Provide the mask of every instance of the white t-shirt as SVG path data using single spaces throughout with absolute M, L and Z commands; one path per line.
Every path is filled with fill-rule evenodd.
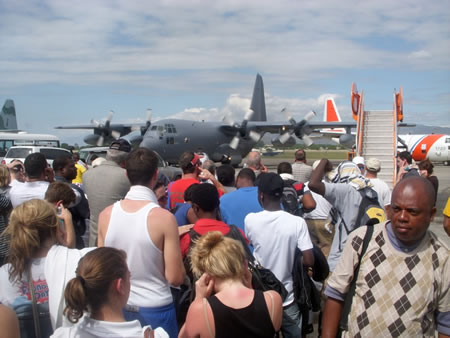
M 316 206 L 314 210 L 309 213 L 305 213 L 304 218 L 307 219 L 327 219 L 329 216 L 332 206 L 323 196 L 312 191 L 310 191 L 316 204 Z M 310 182 L 305 184 L 305 191 L 307 187 L 309 191 L 308 183 Z
M 138 320 L 123 322 L 113 322 L 101 321 L 93 319 L 88 316 L 82 317 L 78 323 L 71 327 L 62 327 L 56 330 L 51 337 L 54 338 L 89 338 L 112 337 L 129 337 L 131 338 L 136 337 L 143 338 L 145 330 L 152 327 L 148 326 L 142 327 Z M 154 332 L 154 336 L 157 338 L 169 338 L 168 334 L 161 328 L 157 328 Z
M 63 317 L 63 311 L 65 306 L 64 295 L 64 291 L 67 284 L 70 280 L 76 276 L 75 272 L 80 258 L 90 251 L 97 249 L 94 247 L 86 248 L 81 250 L 75 249 L 70 249 L 66 247 L 58 245 L 54 245 L 50 249 L 47 255 L 45 266 L 45 275 L 49 288 L 49 307 L 52 326 L 55 329 L 63 325 L 68 326 L 72 325 L 64 315 Z
M 284 211 L 269 211 L 265 210 L 257 213 L 250 213 L 245 219 L 245 234 L 254 248 L 254 255 L 256 259 L 262 266 L 271 270 L 275 275 L 284 285 L 288 291 L 288 295 L 282 306 L 291 304 L 294 301 L 292 271 L 294 261 L 295 249 L 297 246 L 302 252 L 313 248 L 306 223 L 301 217 L 295 216 Z
M 30 294 L 28 279 L 25 272 L 22 274 L 22 278 L 13 282 L 10 281 L 8 270 L 11 264 L 4 264 L 0 269 L 0 303 L 14 309 L 23 304 L 31 304 L 31 292 Z M 45 257 L 32 260 L 31 270 L 34 288 L 35 290 L 35 297 L 38 304 L 48 304 L 49 298 L 49 291 L 44 273 Z
M 390 205 L 391 199 L 391 191 L 387 183 L 380 179 L 376 178 L 371 178 L 370 181 L 371 182 L 373 186 L 373 190 L 377 191 L 378 199 L 380 204 L 383 208 L 387 205 Z
M 32 199 L 45 199 L 45 194 L 49 186 L 49 182 L 45 181 L 35 181 L 33 182 L 26 182 L 21 184 L 13 185 L 10 191 L 10 197 L 12 205 L 14 208 L 19 205 L 23 203 Z

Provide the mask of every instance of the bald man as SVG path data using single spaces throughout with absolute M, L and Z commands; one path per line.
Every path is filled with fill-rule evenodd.
M 449 249 L 436 235 L 428 230 L 435 213 L 435 193 L 432 184 L 422 177 L 408 177 L 399 182 L 392 193 L 391 204 L 388 208 L 390 221 L 375 225 L 366 251 L 360 260 L 363 240 L 368 227 L 364 226 L 357 229 L 350 234 L 339 262 L 330 278 L 325 293 L 328 297 L 324 312 L 322 337 L 335 337 L 344 305 L 345 297 L 349 289 L 352 279 L 356 278 L 356 289 L 353 295 L 348 320 L 348 325 L 342 336 L 379 337 L 384 336 L 427 337 L 434 336 L 435 331 L 439 331 L 439 337 L 450 336 L 450 284 Z M 360 263 L 359 273 L 355 276 L 355 267 Z

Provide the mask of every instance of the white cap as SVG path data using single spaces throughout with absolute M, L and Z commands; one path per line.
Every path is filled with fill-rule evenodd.
M 356 164 L 357 165 L 361 164 L 364 165 L 364 158 L 360 156 L 357 156 L 353 158 L 352 162 Z

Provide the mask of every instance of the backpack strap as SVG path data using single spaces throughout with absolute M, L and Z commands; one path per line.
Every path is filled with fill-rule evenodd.
M 356 288 L 356 283 L 360 268 L 361 261 L 367 250 L 368 246 L 373 234 L 374 228 L 373 226 L 367 226 L 367 230 L 363 240 L 361 253 L 359 256 L 359 260 L 354 270 L 354 275 L 352 280 L 348 291 L 345 297 L 344 307 L 343 311 L 341 315 L 341 319 L 339 324 L 341 329 L 346 330 L 348 329 L 348 318 L 352 304 L 352 303 Z
M 230 229 L 226 236 L 237 240 L 241 242 L 243 246 L 245 253 L 246 256 L 249 262 L 253 262 L 256 260 L 255 259 L 249 248 L 247 243 L 240 230 L 236 225 L 233 224 L 229 225 Z
M 210 336 L 210 337 L 214 337 L 210 324 L 207 311 L 207 299 L 205 298 L 203 298 L 203 308 L 204 316 L 206 323 L 207 329 Z
M 35 296 L 34 284 L 33 283 L 31 271 L 31 263 L 30 263 L 27 269 L 27 274 L 29 289 L 31 295 L 32 305 L 33 318 L 35 331 L 35 337 L 37 338 L 41 338 L 40 326 L 39 319 L 39 310 L 38 312 Z

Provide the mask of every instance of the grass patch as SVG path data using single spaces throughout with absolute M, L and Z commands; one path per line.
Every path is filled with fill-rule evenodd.
M 348 151 L 346 150 L 307 150 L 306 157 L 308 161 L 314 161 L 319 159 L 326 158 L 332 160 L 346 160 Z M 286 150 L 284 152 L 270 157 L 277 159 L 286 159 L 293 160 L 294 158 L 295 150 Z M 262 157 L 265 158 L 271 158 L 269 157 Z

